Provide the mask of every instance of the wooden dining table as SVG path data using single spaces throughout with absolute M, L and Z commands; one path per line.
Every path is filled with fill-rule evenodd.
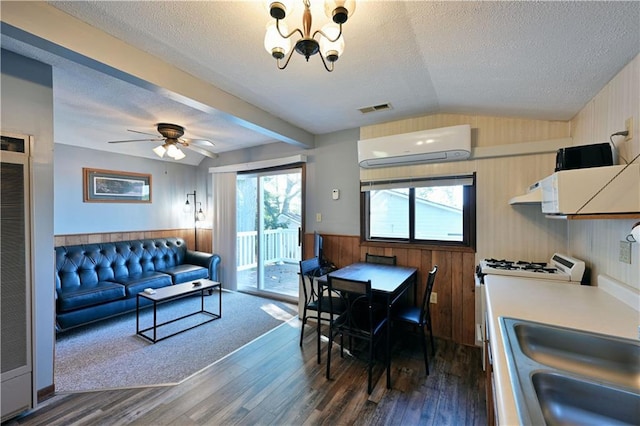
M 328 275 L 338 278 L 362 281 L 366 281 L 371 280 L 371 285 L 372 291 L 379 299 L 385 301 L 387 318 L 387 326 L 390 327 L 392 308 L 403 296 L 412 285 L 414 289 L 413 299 L 417 301 L 417 268 L 413 267 L 381 264 L 359 262 L 341 268 L 322 276 L 318 277 L 316 281 L 320 287 L 320 290 L 328 285 Z M 390 368 L 387 368 L 387 388 L 391 388 L 391 377 Z M 390 360 L 390 343 L 391 339 L 387 337 L 386 356 Z M 321 333 L 320 324 L 318 320 L 317 325 L 317 334 Z

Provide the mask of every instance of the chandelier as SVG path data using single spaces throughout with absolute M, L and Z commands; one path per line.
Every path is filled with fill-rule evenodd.
M 344 39 L 342 35 L 342 26 L 355 11 L 355 0 L 325 0 L 325 12 L 332 21 L 311 34 L 312 18 L 310 7 L 310 0 L 302 0 L 304 7 L 302 23 L 302 29 L 297 28 L 289 33 L 286 23 L 282 21 L 292 10 L 295 0 L 267 0 L 270 15 L 276 20 L 267 25 L 264 43 L 265 49 L 276 59 L 278 68 L 282 70 L 286 68 L 292 56 L 294 50 L 305 57 L 308 63 L 309 57 L 318 53 L 326 70 L 330 73 L 334 68 L 334 64 L 344 51 Z M 301 37 L 295 42 L 294 49 L 291 49 L 292 38 L 296 33 Z M 280 61 L 284 60 L 284 64 Z

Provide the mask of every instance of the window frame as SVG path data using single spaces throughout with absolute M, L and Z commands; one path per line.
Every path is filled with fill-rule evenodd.
M 416 240 L 415 235 L 415 213 L 416 209 L 415 202 L 415 188 L 422 185 L 412 186 L 411 180 L 406 180 L 407 184 L 401 188 L 409 188 L 409 238 L 370 237 L 370 191 L 360 191 L 360 239 L 362 244 L 370 244 L 383 243 L 387 245 L 431 246 L 466 249 L 471 249 L 475 251 L 476 243 L 476 172 L 468 175 L 461 175 L 442 177 L 435 177 L 421 178 L 412 180 L 422 182 L 429 181 L 435 182 L 444 179 L 472 178 L 472 185 L 463 185 L 463 207 L 462 212 L 463 232 L 462 241 L 434 240 Z

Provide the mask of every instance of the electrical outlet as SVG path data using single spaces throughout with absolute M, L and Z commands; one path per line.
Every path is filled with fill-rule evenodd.
M 322 221 L 322 217 L 321 213 L 317 213 L 316 216 L 316 222 L 320 222 Z
M 625 141 L 630 141 L 633 137 L 633 117 L 629 117 L 629 118 L 625 120 L 625 130 L 629 133 L 625 137 Z
M 620 241 L 619 261 L 624 263 L 631 264 L 631 242 L 625 241 Z
M 436 292 L 432 292 L 430 296 L 430 303 L 433 304 L 437 304 L 437 294 Z

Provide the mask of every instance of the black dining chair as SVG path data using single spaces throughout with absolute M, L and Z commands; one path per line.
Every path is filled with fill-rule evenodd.
M 331 358 L 331 353 L 334 339 L 339 333 L 340 337 L 340 353 L 344 358 L 344 336 L 348 337 L 351 345 L 351 339 L 357 339 L 368 343 L 368 394 L 372 393 L 372 371 L 375 358 L 375 348 L 382 340 L 388 345 L 389 334 L 388 329 L 388 322 L 385 309 L 372 303 L 372 296 L 371 281 L 361 281 L 331 277 L 329 273 L 328 278 L 328 285 L 329 291 L 340 291 L 347 306 L 343 313 L 336 317 L 330 326 L 326 376 L 330 380 Z M 387 372 L 387 388 L 390 388 L 389 357 L 385 350 L 385 361 Z M 330 311 L 332 315 L 336 313 L 332 304 L 330 304 Z
M 333 306 L 334 311 L 337 315 L 341 313 L 345 310 L 345 305 L 340 294 L 336 292 L 322 292 L 322 300 L 319 299 L 318 285 L 314 285 L 314 278 L 321 275 L 321 268 L 318 257 L 314 257 L 306 260 L 300 261 L 300 272 L 304 296 L 304 300 L 301 331 L 300 336 L 300 346 L 302 346 L 304 335 L 304 329 L 308 319 L 310 318 L 315 321 L 325 322 L 330 323 L 330 306 Z M 320 333 L 317 333 L 317 361 L 319 364 L 321 360 L 320 341 Z
M 365 262 L 368 263 L 384 264 L 389 265 L 394 265 L 394 267 L 397 263 L 397 259 L 396 256 L 390 256 L 376 255 L 368 253 L 366 253 L 365 258 Z
M 430 339 L 432 351 L 432 355 L 435 355 L 435 348 L 432 329 L 432 325 L 429 306 L 431 294 L 434 286 L 438 266 L 436 265 L 429 273 L 427 279 L 426 287 L 421 306 L 407 306 L 401 307 L 392 314 L 392 322 L 404 322 L 419 327 L 421 331 L 421 338 L 424 356 L 426 374 L 429 375 L 428 357 L 425 330 L 425 325 L 428 329 L 430 334 Z

